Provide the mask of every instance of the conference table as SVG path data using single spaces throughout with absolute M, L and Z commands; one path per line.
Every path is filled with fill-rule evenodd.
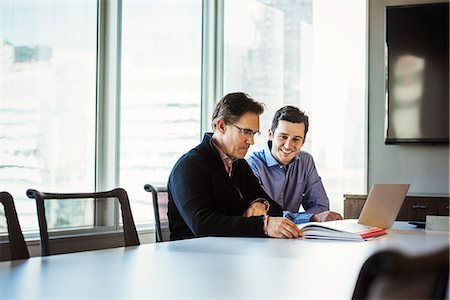
M 27 260 L 0 262 L 0 299 L 123 299 L 127 298 L 154 299 L 311 299 L 319 298 L 350 299 L 361 267 L 369 256 L 381 250 L 396 250 L 411 256 L 432 252 L 449 246 L 448 232 L 428 231 L 417 229 L 405 222 L 397 222 L 387 235 L 363 242 L 307 239 L 300 238 L 295 240 L 266 238 L 208 237 L 136 246 L 31 258 Z

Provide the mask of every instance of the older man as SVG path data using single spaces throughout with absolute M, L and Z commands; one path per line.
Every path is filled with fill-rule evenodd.
M 168 212 L 171 240 L 203 236 L 265 236 L 285 238 L 296 238 L 302 234 L 294 223 L 282 216 L 282 208 L 267 195 L 258 182 L 244 158 L 249 148 L 254 142 L 254 137 L 259 134 L 259 117 L 264 109 L 261 103 L 255 101 L 244 93 L 232 93 L 223 97 L 217 104 L 213 113 L 212 124 L 213 133 L 206 133 L 201 143 L 182 156 L 175 165 L 169 177 L 168 185 L 169 203 Z

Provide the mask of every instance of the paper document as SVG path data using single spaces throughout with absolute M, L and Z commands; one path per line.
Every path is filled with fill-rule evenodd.
M 350 241 L 364 241 L 369 239 L 387 234 L 385 230 L 379 227 L 369 226 L 357 223 L 357 219 L 348 219 L 344 220 L 340 220 L 324 222 L 311 222 L 297 225 L 302 231 L 304 238 L 315 239 L 349 240 Z

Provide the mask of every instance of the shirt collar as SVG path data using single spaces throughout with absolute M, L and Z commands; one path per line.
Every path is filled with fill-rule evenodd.
M 272 144 L 270 140 L 269 140 L 265 148 L 264 149 L 264 154 L 267 166 L 270 167 L 277 166 L 279 165 L 278 161 L 274 158 L 271 152 L 271 148 Z
M 231 158 L 223 152 L 213 139 L 212 138 L 212 142 L 215 147 L 219 153 L 220 156 L 222 160 L 223 161 L 225 162 L 229 160 L 233 162 L 235 161 L 235 160 Z

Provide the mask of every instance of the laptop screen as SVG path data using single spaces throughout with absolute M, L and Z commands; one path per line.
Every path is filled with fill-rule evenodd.
M 379 227 L 385 229 L 390 228 L 393 224 L 398 215 L 398 214 L 403 203 L 407 192 L 410 186 L 409 184 L 374 184 L 371 189 L 367 199 L 364 205 L 359 218 L 358 223 L 366 225 Z

